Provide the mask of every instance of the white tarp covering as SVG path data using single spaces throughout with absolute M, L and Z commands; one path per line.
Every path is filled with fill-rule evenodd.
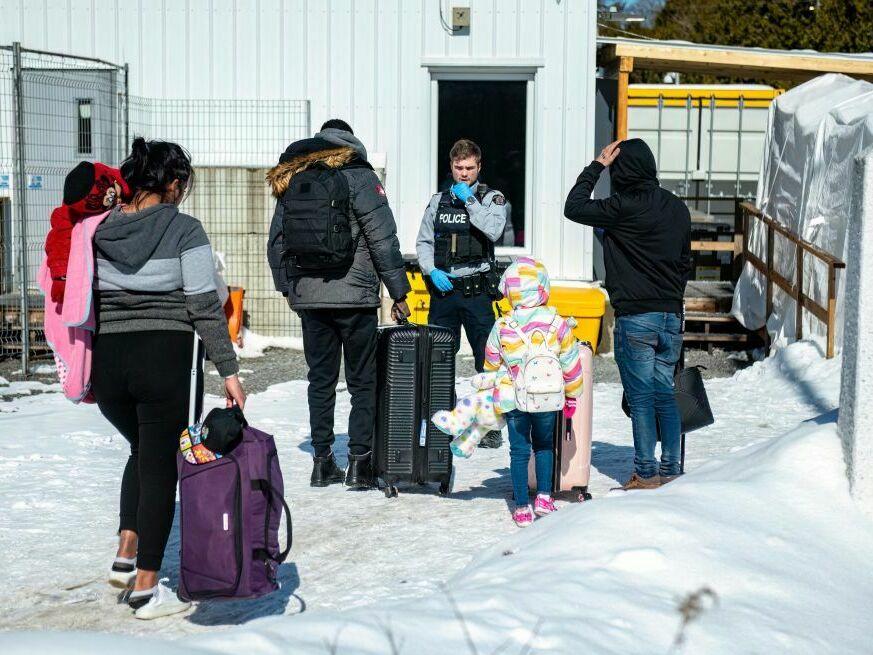
M 825 251 L 845 261 L 847 224 L 851 209 L 851 181 L 857 155 L 873 145 L 873 84 L 838 74 L 826 74 L 798 86 L 775 99 L 771 105 L 755 204 L 766 214 Z M 795 341 L 795 301 L 774 285 L 773 313 L 766 317 L 766 287 L 763 275 L 747 263 L 737 284 L 734 296 L 733 315 L 748 329 L 758 329 L 765 324 L 776 348 Z M 804 259 L 804 293 L 820 304 L 827 306 L 828 269 L 809 254 Z M 777 235 L 774 241 L 774 269 L 789 281 L 795 280 L 795 244 Z M 766 230 L 759 221 L 752 221 L 749 237 L 751 250 L 766 262 Z M 813 338 L 824 344 L 826 326 L 805 310 L 802 328 L 804 338 Z M 836 337 L 837 349 L 841 343 L 842 286 L 839 271 L 837 277 L 838 327 Z

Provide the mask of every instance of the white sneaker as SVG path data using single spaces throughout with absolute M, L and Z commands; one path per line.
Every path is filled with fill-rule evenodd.
M 154 589 L 149 601 L 134 611 L 134 617 L 138 619 L 149 620 L 182 612 L 190 608 L 192 604 L 188 601 L 183 601 L 178 597 L 176 593 L 164 585 L 170 579 L 162 578 Z
M 131 586 L 135 579 L 137 572 L 135 564 L 136 558 L 126 558 L 116 557 L 111 567 L 108 579 L 108 583 L 112 586 L 118 588 L 125 589 Z

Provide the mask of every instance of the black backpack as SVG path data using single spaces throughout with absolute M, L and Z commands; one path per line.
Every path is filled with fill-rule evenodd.
M 356 241 L 352 238 L 349 199 L 349 187 L 345 176 L 340 170 L 321 165 L 317 165 L 293 176 L 288 188 L 280 199 L 283 210 L 283 232 L 286 260 L 291 267 L 304 270 L 326 270 L 347 268 L 353 261 Z

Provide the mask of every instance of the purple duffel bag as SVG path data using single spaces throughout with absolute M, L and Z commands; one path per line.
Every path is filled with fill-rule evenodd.
M 243 429 L 242 441 L 230 452 L 219 459 L 205 464 L 190 464 L 180 453 L 177 458 L 179 474 L 181 546 L 179 596 L 186 600 L 255 598 L 275 591 L 279 586 L 276 578 L 277 570 L 290 551 L 292 529 L 290 511 L 283 497 L 284 487 L 276 446 L 272 436 L 248 426 Z M 283 510 L 287 521 L 287 545 L 280 551 L 279 530 Z

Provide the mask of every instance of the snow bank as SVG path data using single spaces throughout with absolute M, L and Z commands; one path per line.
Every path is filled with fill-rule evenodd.
M 491 652 L 508 641 L 507 653 L 529 646 L 533 652 L 584 653 L 667 653 L 682 630 L 681 604 L 701 589 L 710 606 L 683 629 L 686 653 L 812 652 L 868 652 L 873 579 L 867 564 L 873 543 L 873 528 L 849 500 L 840 446 L 831 415 L 825 424 L 809 423 L 778 439 L 711 462 L 676 483 L 655 492 L 628 494 L 566 509 L 484 553 L 446 586 L 479 652 Z M 303 615 L 294 619 L 266 619 L 219 638 L 205 638 L 200 644 L 224 653 L 325 652 L 324 643 L 336 641 L 338 653 L 390 653 L 387 632 L 410 653 L 468 652 L 466 637 L 446 595 L 437 594 L 418 602 L 342 613 Z M 430 565 L 441 565 L 435 553 Z
M 28 370 L 30 374 L 35 375 L 55 375 L 57 371 L 55 363 L 50 364 L 44 363 L 30 366 Z
M 265 350 L 272 348 L 278 348 L 299 350 L 303 349 L 302 337 L 285 337 L 265 336 L 253 332 L 242 326 L 243 348 L 233 345 L 238 356 L 243 359 L 250 358 L 258 358 L 263 356 Z
M 849 500 L 840 446 L 834 423 L 840 362 L 824 360 L 813 345 L 798 342 L 731 378 L 706 381 L 717 423 L 688 437 L 688 475 L 655 492 L 607 493 L 630 470 L 630 424 L 619 409 L 620 385 L 596 385 L 591 503 L 567 505 L 523 532 L 511 526 L 505 501 L 509 492 L 507 447 L 458 463 L 454 496 L 447 498 L 409 488 L 391 503 L 377 493 L 356 494 L 337 487 L 314 491 L 307 485 L 310 463 L 304 381 L 287 382 L 251 396 L 246 412 L 253 424 L 275 433 L 295 520 L 295 548 L 282 570 L 283 590 L 258 601 L 201 604 L 190 615 L 145 623 L 132 620 L 102 579 L 113 549 L 118 481 L 127 446 L 92 406 L 77 408 L 55 393 L 11 401 L 0 430 L 0 575 L 8 584 L 0 599 L 0 627 L 80 629 L 127 632 L 184 639 L 151 650 L 173 654 L 178 650 L 255 655 L 278 653 L 470 653 L 464 625 L 479 653 L 551 652 L 556 653 L 866 653 L 872 624 L 873 575 L 868 564 L 873 530 Z M 0 634 L 0 653 L 144 653 L 132 637 Z M 343 434 L 350 404 L 345 392 L 339 394 L 337 432 Z M 672 648 L 685 618 L 695 616 L 695 603 L 704 609 L 685 626 L 683 645 Z M 59 549 L 52 535 L 63 534 L 67 548 Z M 168 555 L 171 578 L 178 562 Z M 831 412 L 793 429 L 801 420 Z M 450 596 L 465 622 L 457 621 Z M 338 452 L 343 458 L 345 437 L 341 435 Z
M 16 396 L 29 395 L 35 393 L 43 393 L 57 391 L 61 390 L 60 383 L 52 383 L 48 384 L 38 381 L 33 380 L 8 382 L 4 378 L 0 378 L 0 399 L 9 396 Z
M 733 384 L 741 385 L 772 397 L 782 394 L 790 395 L 800 393 L 812 404 L 819 406 L 822 412 L 832 409 L 839 397 L 841 377 L 842 358 L 838 356 L 827 360 L 818 345 L 810 341 L 801 341 L 776 351 L 769 357 L 744 370 L 738 371 L 732 379 Z
M 417 600 L 339 612 L 324 612 L 258 620 L 234 631 L 198 637 L 197 646 L 210 652 L 258 655 L 289 653 L 460 653 L 493 651 L 618 654 L 675 652 L 725 654 L 761 652 L 820 653 L 868 653 L 873 581 L 868 562 L 873 543 L 873 527 L 856 509 L 848 495 L 840 446 L 832 413 L 769 442 L 712 461 L 684 478 L 656 491 L 625 494 L 567 508 L 477 556 L 471 565 L 450 580 L 445 591 Z M 0 647 L 8 655 L 50 648 L 55 652 L 85 652 L 61 635 L 0 636 Z M 95 641 L 89 653 L 135 651 L 128 637 Z M 429 566 L 441 567 L 441 555 L 434 551 Z M 390 535 L 374 547 L 391 549 Z

